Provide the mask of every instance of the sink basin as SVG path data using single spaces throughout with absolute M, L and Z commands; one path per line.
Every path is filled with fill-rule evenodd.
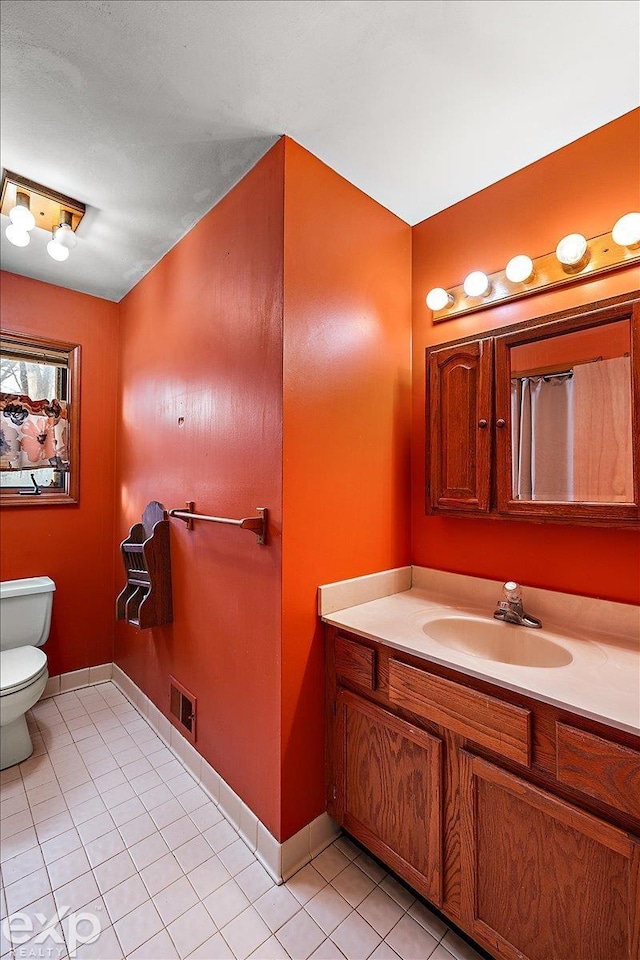
M 424 625 L 422 629 L 426 635 L 437 642 L 470 656 L 503 663 L 532 667 L 553 668 L 564 666 L 572 662 L 573 658 L 570 652 L 537 629 L 518 626 L 494 620 L 487 620 L 471 617 L 451 616 L 432 620 Z

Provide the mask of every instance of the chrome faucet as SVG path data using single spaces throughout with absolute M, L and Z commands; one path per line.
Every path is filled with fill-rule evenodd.
M 496 609 L 493 614 L 494 618 L 508 623 L 536 628 L 541 628 L 542 624 L 540 620 L 524 612 L 522 597 L 522 593 L 520 585 L 512 581 L 507 581 L 503 587 L 503 599 L 499 601 Z

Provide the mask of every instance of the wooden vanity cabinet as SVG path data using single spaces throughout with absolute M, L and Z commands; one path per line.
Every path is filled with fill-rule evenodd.
M 498 960 L 640 960 L 640 738 L 395 650 L 382 644 L 327 626 L 327 811 L 350 833 Z M 354 675 L 353 663 L 364 665 Z

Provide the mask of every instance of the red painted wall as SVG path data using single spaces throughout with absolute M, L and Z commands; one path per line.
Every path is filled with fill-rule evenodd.
M 410 355 L 410 228 L 291 140 L 286 141 L 285 179 L 284 468 L 282 682 L 282 837 L 289 836 L 324 810 L 324 689 L 322 632 L 317 620 L 317 585 L 409 563 Z
M 168 628 L 139 633 L 123 624 L 116 631 L 116 661 L 164 711 L 170 672 L 198 697 L 199 725 L 198 749 L 281 841 L 324 810 L 323 759 L 324 738 L 322 641 L 316 614 L 317 584 L 405 563 L 409 561 L 410 228 L 292 142 L 284 138 L 121 303 L 121 412 L 119 434 L 118 535 L 123 537 L 150 498 L 174 507 L 192 498 L 200 511 L 240 517 L 261 504 L 271 509 L 270 545 L 260 549 L 249 534 L 201 524 L 190 534 L 177 521 L 172 528 L 174 623 Z
M 149 500 L 158 499 L 169 509 L 194 499 L 198 512 L 231 517 L 249 516 L 257 505 L 270 509 L 270 544 L 261 548 L 251 533 L 200 522 L 190 533 L 178 519 L 171 523 L 174 622 L 170 627 L 139 632 L 124 624 L 117 625 L 115 661 L 166 713 L 170 673 L 198 697 L 198 749 L 274 834 L 280 827 L 280 619 L 281 570 L 283 183 L 284 146 L 281 141 L 205 216 L 121 302 L 121 355 L 117 535 L 121 540 Z
M 414 563 L 462 573 L 500 579 L 509 578 L 540 587 L 635 603 L 640 602 L 640 549 L 637 531 L 616 530 L 486 519 L 430 517 L 424 516 L 424 347 L 636 289 L 640 286 L 639 270 L 633 268 L 433 326 L 424 298 L 433 286 L 455 286 L 474 268 L 490 273 L 503 267 L 511 256 L 521 252 L 534 257 L 551 252 L 564 234 L 577 231 L 589 237 L 607 232 L 621 214 L 639 209 L 640 112 L 636 110 L 427 220 L 413 228 L 413 412 L 412 523 Z
M 59 584 L 51 649 L 60 637 L 59 658 L 51 657 L 55 673 L 113 658 L 113 602 L 124 581 L 120 559 L 113 549 L 152 498 L 172 508 L 192 498 L 200 511 L 240 517 L 262 504 L 270 509 L 270 544 L 261 549 L 249 533 L 201 524 L 189 533 L 178 520 L 172 525 L 173 625 L 141 633 L 121 623 L 116 628 L 114 661 L 166 712 L 170 673 L 198 697 L 198 748 L 279 839 L 284 839 L 324 810 L 323 645 L 316 612 L 317 584 L 409 563 L 410 355 L 410 228 L 290 140 L 283 139 L 120 303 L 119 384 L 115 379 L 118 306 L 13 276 L 6 287 L 8 327 L 34 332 L 50 329 L 83 343 L 83 500 L 76 514 L 77 541 L 69 538 L 68 509 L 29 510 L 26 537 L 22 515 L 8 514 L 6 577 L 50 573 Z M 115 534 L 113 507 L 114 421 L 104 406 L 105 395 L 118 402 Z M 284 545 L 282 485 L 286 488 Z M 89 513 L 89 499 L 101 508 Z
M 80 500 L 78 505 L 13 507 L 2 508 L 0 547 L 0 580 L 45 575 L 56 582 L 50 638 L 45 648 L 49 662 L 49 673 L 53 675 L 111 661 L 113 653 L 113 509 L 117 351 L 118 304 L 5 272 L 1 275 L 0 292 L 3 330 L 69 341 L 81 344 L 81 437 Z

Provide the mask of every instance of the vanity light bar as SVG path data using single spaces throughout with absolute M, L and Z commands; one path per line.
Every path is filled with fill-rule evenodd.
M 620 268 L 640 263 L 640 213 L 633 212 L 620 217 L 610 232 L 588 240 L 580 234 L 569 234 L 561 239 L 554 252 L 534 259 L 522 254 L 513 257 L 503 270 L 488 275 L 475 270 L 465 278 L 464 283 L 449 289 L 438 287 L 428 292 L 426 302 L 433 315 L 434 323 L 487 308 L 496 304 L 515 300 L 587 277 L 597 276 Z

